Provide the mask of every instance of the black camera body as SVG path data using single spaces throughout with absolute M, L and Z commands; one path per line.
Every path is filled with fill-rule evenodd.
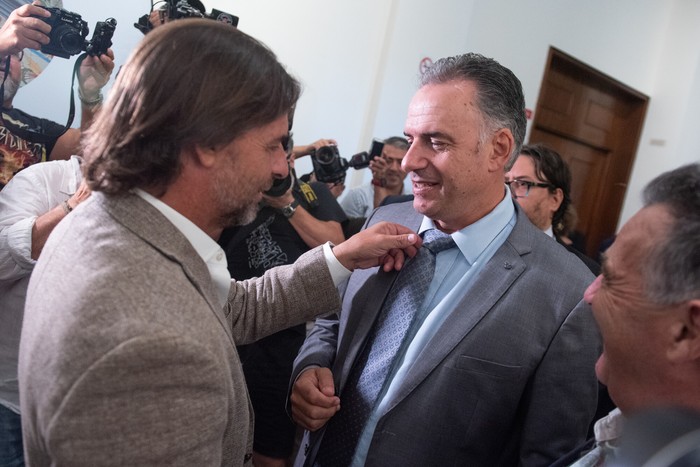
M 116 26 L 116 20 L 110 18 L 103 22 L 98 22 L 95 31 L 91 40 L 87 42 L 86 38 L 89 32 L 89 27 L 79 14 L 58 8 L 48 7 L 41 7 L 52 13 L 49 18 L 37 17 L 51 26 L 51 31 L 49 35 L 49 44 L 42 45 L 41 52 L 63 58 L 67 58 L 85 51 L 91 55 L 100 55 L 105 53 L 112 44 L 111 40 Z
M 375 139 L 372 144 L 370 151 L 364 151 L 352 156 L 349 161 L 341 157 L 337 146 L 324 146 L 311 153 L 314 172 L 318 181 L 337 184 L 343 182 L 348 168 L 360 169 L 368 167 L 371 161 L 377 157 L 380 157 L 383 149 L 384 143 Z
M 42 7 L 50 12 L 51 16 L 47 18 L 38 17 L 52 27 L 49 36 L 50 40 L 48 44 L 42 45 L 41 50 L 44 53 L 64 58 L 68 58 L 72 55 L 80 53 L 83 49 L 84 45 L 89 29 L 86 21 L 78 14 L 57 8 L 49 7 Z
M 346 172 L 349 166 L 348 161 L 340 156 L 337 146 L 332 145 L 321 147 L 314 151 L 311 156 L 314 171 L 317 181 L 336 184 L 344 181 Z
M 291 168 L 288 163 L 288 176 L 282 179 L 275 179 L 271 188 L 265 192 L 266 195 L 274 197 L 279 197 L 285 194 L 292 186 L 296 180 L 296 175 L 293 168 Z
M 369 152 L 361 152 L 352 156 L 348 164 L 351 167 L 355 169 L 360 169 L 369 167 L 370 162 L 376 158 L 381 156 L 384 147 L 384 143 L 380 141 L 375 139 L 373 140 L 371 148 Z
M 232 14 L 215 9 L 208 13 L 204 12 L 204 6 L 199 2 L 200 7 L 193 6 L 186 0 L 165 0 L 166 5 L 163 9 L 165 16 L 170 20 L 175 20 L 185 18 L 204 18 L 216 20 L 237 27 L 239 18 Z M 138 19 L 134 26 L 144 34 L 147 34 L 153 27 L 150 22 L 149 13 Z
M 112 39 L 117 23 L 114 18 L 108 18 L 103 22 L 101 21 L 97 23 L 91 40 L 85 43 L 85 50 L 88 55 L 94 56 L 98 56 L 106 53 L 108 48 L 112 47 Z

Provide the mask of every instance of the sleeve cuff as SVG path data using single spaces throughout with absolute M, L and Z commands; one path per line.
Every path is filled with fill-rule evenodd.
M 332 245 L 330 242 L 326 242 L 323 246 L 323 250 L 326 262 L 335 286 L 337 287 L 350 277 L 352 272 L 343 266 L 336 258 L 332 251 Z

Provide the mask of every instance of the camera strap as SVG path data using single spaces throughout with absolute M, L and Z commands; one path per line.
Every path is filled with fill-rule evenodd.
M 67 122 L 65 128 L 61 134 L 61 135 L 65 133 L 71 126 L 73 122 L 75 115 L 75 94 L 74 96 L 75 79 L 79 72 L 80 66 L 85 58 L 87 57 L 87 53 L 82 53 L 77 59 L 74 66 L 73 71 L 71 83 L 70 105 L 69 110 L 69 114 Z
M 315 192 L 311 186 L 307 183 L 297 179 L 297 185 L 301 193 L 308 204 L 310 208 L 314 208 L 318 206 L 319 202 L 318 198 Z
M 75 102 L 74 89 L 75 79 L 79 71 L 80 66 L 83 60 L 84 60 L 88 54 L 84 53 L 79 56 L 75 63 L 72 76 L 70 102 L 69 114 L 67 122 L 64 128 L 56 135 L 46 135 L 36 132 L 32 132 L 34 135 L 34 140 L 37 142 L 48 142 L 60 138 L 72 125 L 75 115 Z M 9 75 L 10 71 L 10 62 L 11 58 L 9 55 L 5 61 L 2 83 L 0 86 L 0 94 L 2 97 L 4 105 L 4 87 L 5 81 Z
M 10 73 L 11 59 L 11 55 L 8 54 L 6 58 L 4 60 L 4 69 L 2 82 L 0 85 L 0 96 L 2 96 L 3 101 L 2 104 L 3 108 L 4 106 L 4 84 Z

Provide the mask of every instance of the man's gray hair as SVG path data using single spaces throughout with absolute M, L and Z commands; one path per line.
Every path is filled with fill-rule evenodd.
M 656 247 L 645 263 L 644 274 L 648 298 L 656 304 L 668 305 L 700 298 L 700 164 L 694 163 L 662 174 L 650 182 L 644 189 L 643 198 L 645 206 L 664 204 L 673 218 L 673 223 L 669 227 L 667 238 Z
M 506 171 L 510 168 L 519 154 L 524 140 L 526 129 L 525 102 L 521 83 L 511 70 L 503 66 L 494 60 L 475 53 L 468 53 L 461 55 L 439 59 L 424 72 L 420 81 L 421 86 L 432 84 L 443 84 L 450 81 L 460 80 L 473 82 L 477 88 L 477 104 L 484 118 L 486 127 L 482 130 L 490 133 L 505 127 L 510 130 L 515 141 L 515 146 L 506 165 Z M 482 141 L 486 135 L 482 134 Z

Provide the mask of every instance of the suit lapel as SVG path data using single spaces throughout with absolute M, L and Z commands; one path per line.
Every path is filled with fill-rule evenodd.
M 100 193 L 94 193 L 93 196 L 114 219 L 162 254 L 166 258 L 180 265 L 185 275 L 207 303 L 228 336 L 232 344 L 235 345 L 228 325 L 219 306 L 215 289 L 207 266 L 184 235 L 152 205 L 135 194 L 128 194 L 123 196 L 107 197 Z
M 381 271 L 377 267 L 365 270 L 358 270 L 354 272 L 347 286 L 343 301 L 342 311 L 339 318 L 341 329 L 341 337 L 338 347 L 336 362 L 340 364 L 342 368 L 334 368 L 334 375 L 340 375 L 338 386 L 341 391 L 344 386 L 354 362 L 364 346 L 370 331 L 375 323 L 387 295 L 398 275 L 396 271 L 388 273 Z M 423 217 L 412 208 L 412 201 L 403 203 L 393 204 L 374 211 L 367 221 L 367 227 L 381 221 L 389 221 L 404 225 L 416 231 L 420 228 Z M 375 214 L 380 213 L 379 219 Z
M 489 261 L 469 288 L 464 290 L 458 304 L 449 314 L 438 330 L 419 353 L 413 366 L 408 370 L 402 384 L 395 393 L 395 397 L 387 404 L 383 415 L 394 407 L 410 394 L 454 349 L 460 342 L 464 340 L 478 323 L 483 319 L 488 319 L 488 314 L 517 279 L 526 270 L 526 264 L 521 256 L 531 251 L 531 232 L 526 227 L 529 223 L 520 221 L 521 211 L 518 211 L 518 220 L 510 235 Z

